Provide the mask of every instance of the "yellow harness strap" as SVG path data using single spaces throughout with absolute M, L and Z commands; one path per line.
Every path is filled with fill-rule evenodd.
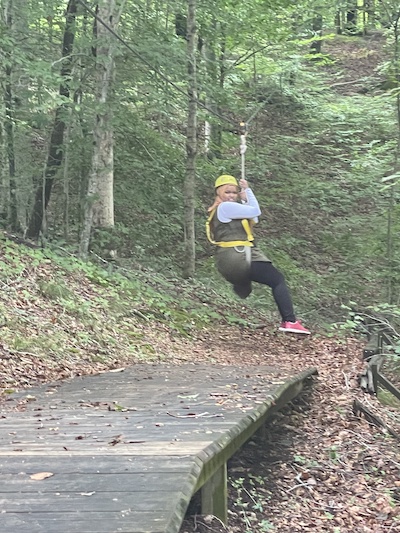
M 248 219 L 242 219 L 241 222 L 247 236 L 247 241 L 220 241 L 218 242 L 214 240 L 211 228 L 211 222 L 214 216 L 216 209 L 214 209 L 210 214 L 206 222 L 206 232 L 208 240 L 213 244 L 222 247 L 248 246 L 252 247 L 254 238 L 251 228 L 252 224 Z

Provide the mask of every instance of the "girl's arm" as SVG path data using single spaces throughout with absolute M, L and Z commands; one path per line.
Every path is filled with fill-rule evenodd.
M 234 219 L 255 219 L 255 222 L 258 222 L 258 217 L 261 213 L 261 211 L 257 200 L 254 194 L 250 188 L 246 188 L 247 204 L 242 204 L 235 202 L 224 202 L 219 205 L 217 209 L 217 216 L 220 221 L 226 223 Z

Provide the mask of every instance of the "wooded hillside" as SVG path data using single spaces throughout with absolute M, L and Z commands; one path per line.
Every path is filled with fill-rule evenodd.
M 2 139 L 0 155 L 2 161 L 0 215 L 4 230 L 44 246 L 53 243 L 83 257 L 94 254 L 128 267 L 138 262 L 174 276 L 195 277 L 230 297 L 230 293 L 215 272 L 204 230 L 206 210 L 212 199 L 212 183 L 221 172 L 241 175 L 240 124 L 245 123 L 247 147 L 244 170 L 264 209 L 258 234 L 262 247 L 286 275 L 301 315 L 321 325 L 342 319 L 348 308 L 358 310 L 370 305 L 397 305 L 399 290 L 397 241 L 398 89 L 397 8 L 389 2 L 373 7 L 361 4 L 347 10 L 336 4 L 278 2 L 274 7 L 258 0 L 244 3 L 220 2 L 132 2 L 128 0 L 99 1 L 29 2 L 2 1 Z M 250 305 L 273 314 L 269 295 L 256 288 Z

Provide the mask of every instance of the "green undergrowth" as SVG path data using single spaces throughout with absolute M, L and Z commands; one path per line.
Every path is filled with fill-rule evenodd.
M 381 387 L 378 391 L 378 398 L 381 403 L 388 406 L 396 408 L 400 411 L 400 400 L 398 399 L 392 394 L 388 391 L 382 388 Z
M 159 350 L 157 342 L 162 335 L 188 339 L 204 328 L 210 329 L 219 324 L 248 325 L 261 320 L 259 316 L 228 296 L 219 294 L 214 288 L 191 280 L 169 278 L 147 268 L 131 264 L 129 268 L 105 263 L 83 262 L 70 255 L 45 249 L 36 249 L 17 244 L 10 240 L 1 240 L 0 245 L 0 282 L 1 286 L 0 309 L 0 348 L 12 354 L 23 355 L 33 355 L 39 359 L 56 361 L 81 358 L 89 362 L 108 362 L 123 356 L 134 361 L 158 361 L 170 355 Z

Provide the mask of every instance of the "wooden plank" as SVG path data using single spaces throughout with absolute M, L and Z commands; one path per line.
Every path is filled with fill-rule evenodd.
M 205 447 L 211 444 L 211 440 L 206 441 L 178 442 L 161 441 L 156 443 L 149 442 L 126 444 L 119 444 L 115 446 L 98 445 L 94 443 L 90 446 L 84 446 L 80 440 L 78 446 L 63 447 L 62 443 L 58 444 L 46 443 L 31 443 L 24 446 L 16 445 L 3 445 L 0 449 L 0 457 L 6 455 L 28 456 L 41 455 L 56 455 L 58 454 L 66 456 L 85 455 L 98 455 L 111 456 L 126 455 L 131 456 L 135 455 L 140 456 L 181 456 L 194 455 L 198 453 Z
M 196 446 L 196 442 L 200 445 L 217 439 L 233 427 L 241 428 L 241 421 L 233 422 L 230 424 L 215 428 L 211 430 L 207 428 L 200 430 L 194 429 L 190 431 L 181 430 L 172 432 L 167 430 L 162 432 L 152 431 L 140 433 L 130 433 L 122 431 L 114 431 L 109 434 L 92 433 L 89 431 L 80 431 L 75 434 L 69 435 L 61 431 L 59 432 L 41 433 L 37 435 L 30 436 L 28 432 L 22 435 L 17 434 L 7 438 L 0 439 L 0 453 L 4 446 L 10 446 L 20 449 L 30 447 L 56 446 L 60 448 L 75 450 L 91 448 L 108 448 L 116 450 L 116 454 L 121 446 L 131 446 L 138 445 L 145 446 L 147 443 L 159 447 L 165 445 L 173 447 L 176 449 L 181 445 L 189 445 Z
M 116 401 L 104 401 L 104 391 L 100 391 L 98 396 L 86 399 L 82 402 L 69 402 L 68 406 L 65 401 L 55 401 L 39 399 L 22 404 L 22 408 L 29 408 L 29 416 L 33 419 L 45 416 L 57 418 L 60 412 L 75 418 L 91 413 L 93 417 L 108 416 L 112 413 L 122 416 L 133 416 L 151 419 L 154 413 L 160 415 L 171 410 L 179 412 L 184 415 L 191 409 L 207 410 L 213 407 L 217 409 L 236 409 L 241 403 L 250 408 L 257 403 L 262 403 L 267 395 L 277 389 L 278 385 L 267 384 L 254 393 L 249 393 L 246 389 L 235 392 L 223 390 L 212 390 L 203 389 L 197 400 L 183 402 L 176 397 L 172 398 L 160 397 L 160 405 L 149 405 L 148 398 L 143 398 L 143 404 L 122 397 Z M 12 414 L 16 416 L 23 415 L 24 411 L 12 410 L 12 406 L 8 405 L 9 409 L 3 407 L 2 412 L 3 417 Z
M 55 475 L 41 481 L 32 480 L 28 474 L 0 474 L 0 494 L 5 494 L 15 492 L 38 492 L 42 493 L 53 492 L 71 492 L 73 491 L 85 493 L 96 492 L 133 492 L 179 492 L 182 485 L 188 473 L 163 472 L 149 473 L 129 473 L 107 474 L 107 473 L 84 475 L 72 473 L 58 474 L 54 467 Z
M 207 427 L 212 428 L 219 424 L 223 426 L 235 420 L 239 420 L 248 413 L 252 413 L 262 402 L 249 408 L 241 409 L 237 407 L 231 412 L 227 409 L 213 410 L 211 406 L 202 406 L 202 411 L 193 409 L 191 416 L 188 411 L 159 414 L 153 414 L 148 418 L 139 418 L 132 415 L 125 414 L 121 416 L 112 415 L 95 418 L 88 415 L 77 418 L 65 417 L 61 412 L 57 418 L 42 418 L 30 421 L 24 418 L 10 415 L 8 419 L 2 418 L 2 428 L 11 432 L 26 429 L 40 431 L 49 431 L 62 428 L 77 432 L 79 427 L 86 426 L 92 430 L 100 430 L 105 431 L 109 428 L 116 427 L 129 427 L 133 431 L 151 427 L 159 432 L 161 427 L 184 428 L 190 429 L 192 427 L 199 429 Z
M 66 473 L 93 474 L 101 472 L 106 473 L 122 473 L 163 472 L 167 471 L 176 472 L 189 472 L 191 468 L 196 468 L 198 472 L 202 465 L 195 457 L 179 457 L 167 456 L 157 457 L 135 456 L 76 456 L 71 457 L 53 456 L 38 456 L 34 457 L 18 456 L 0 456 L 0 473 L 5 474 L 25 473 L 30 474 L 51 470 L 49 465 L 56 465 L 56 470 L 58 474 Z
M 210 414 L 196 417 L 187 417 L 183 416 L 177 417 L 154 417 L 152 421 L 142 421 L 126 416 L 124 420 L 106 419 L 99 421 L 93 421 L 89 419 L 71 422 L 61 418 L 55 421 L 40 420 L 39 422 L 29 424 L 15 420 L 14 424 L 10 422 L 2 424 L 2 431 L 0 435 L 2 439 L 13 438 L 17 435 L 23 435 L 28 432 L 31 437 L 35 435 L 39 438 L 43 435 L 55 435 L 65 433 L 76 437 L 85 430 L 93 434 L 106 435 L 115 434 L 115 428 L 123 428 L 125 434 L 135 435 L 150 431 L 155 434 L 170 433 L 185 431 L 189 433 L 194 431 L 198 432 L 213 431 L 217 428 L 225 428 L 229 425 L 239 421 L 245 416 L 252 413 L 257 407 L 253 407 L 252 411 L 245 411 L 232 417 L 227 413 L 219 413 L 215 415 Z
M 0 493 L 0 509 L 7 509 L 7 513 L 35 513 L 39 508 L 41 512 L 48 512 L 52 513 L 81 511 L 88 512 L 117 512 L 123 509 L 133 509 L 137 512 L 152 511 L 168 511 L 179 502 L 180 493 L 160 491 L 143 492 L 139 500 L 134 492 L 129 491 L 121 492 L 70 492 L 66 491 L 56 494 L 49 492 L 12 492 L 8 494 Z
M 159 365 L 150 369 L 147 365 L 136 365 L 119 376 L 115 374 L 101 375 L 78 378 L 54 386 L 54 393 L 47 393 L 47 397 L 51 402 L 52 396 L 56 401 L 65 396 L 68 402 L 76 398 L 80 399 L 101 393 L 103 397 L 108 396 L 112 401 L 130 397 L 137 399 L 141 396 L 148 404 L 149 392 L 154 392 L 156 400 L 151 403 L 156 404 L 157 397 L 170 397 L 177 394 L 191 393 L 193 389 L 193 384 L 202 380 L 208 388 L 221 386 L 226 387 L 230 379 L 241 383 L 245 380 L 251 383 L 260 380 L 271 385 L 277 381 L 286 379 L 280 377 L 278 369 L 267 366 L 254 367 L 250 370 L 233 367 L 222 367 L 217 365 L 207 368 L 200 366 L 194 366 L 191 370 L 190 365 L 172 368 L 165 365 Z M 145 373 L 153 372 L 152 379 L 130 379 L 137 371 Z M 34 395 L 35 391 L 17 393 L 14 399 L 21 399 L 29 394 Z M 47 384 L 37 391 L 43 394 L 50 388 Z M 187 379 L 190 373 L 196 374 L 194 380 Z
M 392 394 L 398 399 L 400 400 L 400 390 L 396 388 L 394 384 L 390 381 L 383 375 L 378 372 L 377 373 L 377 379 L 378 383 L 388 390 Z
M 213 515 L 218 517 L 222 522 L 227 523 L 227 465 L 225 462 L 208 480 L 201 488 L 201 512 L 205 515 Z
M 35 422 L 29 422 L 17 419 L 7 421 L 3 419 L 1 425 L 1 438 L 11 437 L 19 432 L 28 431 L 39 436 L 44 433 L 51 434 L 63 431 L 72 434 L 76 434 L 83 428 L 87 428 L 88 431 L 102 433 L 106 434 L 115 433 L 115 428 L 121 428 L 132 433 L 146 432 L 151 430 L 156 433 L 162 433 L 162 431 L 172 431 L 182 430 L 191 431 L 195 430 L 200 431 L 212 431 L 219 427 L 224 428 L 233 423 L 241 420 L 244 416 L 249 415 L 257 409 L 257 405 L 250 410 L 241 411 L 232 415 L 226 411 L 219 413 L 200 416 L 186 416 L 153 417 L 152 420 L 138 420 L 132 417 L 125 417 L 124 419 L 108 418 L 103 418 L 100 420 L 94 420 L 90 418 L 75 420 L 66 419 L 61 417 L 56 420 L 51 420 L 41 419 Z
M 199 440 L 197 441 L 212 440 L 219 434 L 223 433 L 234 425 L 240 424 L 240 420 L 217 424 L 213 427 L 208 426 L 202 427 L 186 427 L 179 426 L 158 428 L 146 427 L 137 430 L 124 426 L 102 430 L 94 430 L 85 426 L 76 428 L 72 431 L 62 427 L 58 430 L 39 430 L 26 428 L 2 435 L 0 439 L 1 446 L 9 444 L 38 444 L 51 441 L 56 444 L 67 444 L 76 446 L 99 445 L 116 446 L 120 443 L 128 444 L 139 443 L 147 440 L 157 442 L 173 442 L 178 443 L 183 440 L 188 441 Z M 202 425 L 200 420 L 197 425 Z
M 31 514 L 9 513 L 1 513 L 0 518 L 1 531 L 7 532 L 30 533 L 126 533 L 163 533 L 167 531 L 173 533 L 178 530 L 174 525 L 176 521 L 170 512 L 160 511 L 136 512 L 128 509 L 120 512 L 55 512 L 51 513 L 37 512 Z M 165 529 L 167 523 L 169 529 Z
M 277 390 L 274 397 L 270 398 L 265 404 L 257 408 L 257 414 L 252 416 L 248 415 L 242 419 L 239 425 L 234 426 L 219 439 L 213 442 L 204 452 L 208 457 L 198 481 L 196 490 L 200 489 L 207 480 L 262 426 L 271 415 L 280 409 L 292 399 L 298 395 L 304 386 L 304 381 L 308 378 L 312 376 L 315 370 L 311 369 L 305 371 L 298 376 L 291 379 Z
M 142 443 L 148 441 L 155 443 L 164 443 L 177 444 L 184 438 L 187 442 L 194 441 L 202 442 L 206 440 L 213 440 L 211 435 L 223 433 L 222 429 L 218 431 L 209 431 L 194 429 L 190 432 L 182 428 L 176 431 L 167 428 L 137 432 L 133 432 L 127 427 L 123 433 L 116 431 L 106 433 L 89 431 L 84 429 L 69 433 L 62 431 L 41 432 L 33 436 L 28 433 L 14 435 L 0 439 L 1 445 L 13 445 L 17 447 L 40 444 L 44 446 L 54 444 L 54 445 L 79 447 L 98 446 L 111 446 L 116 448 L 121 444 L 131 444 Z M 228 429 L 230 425 L 224 427 Z

